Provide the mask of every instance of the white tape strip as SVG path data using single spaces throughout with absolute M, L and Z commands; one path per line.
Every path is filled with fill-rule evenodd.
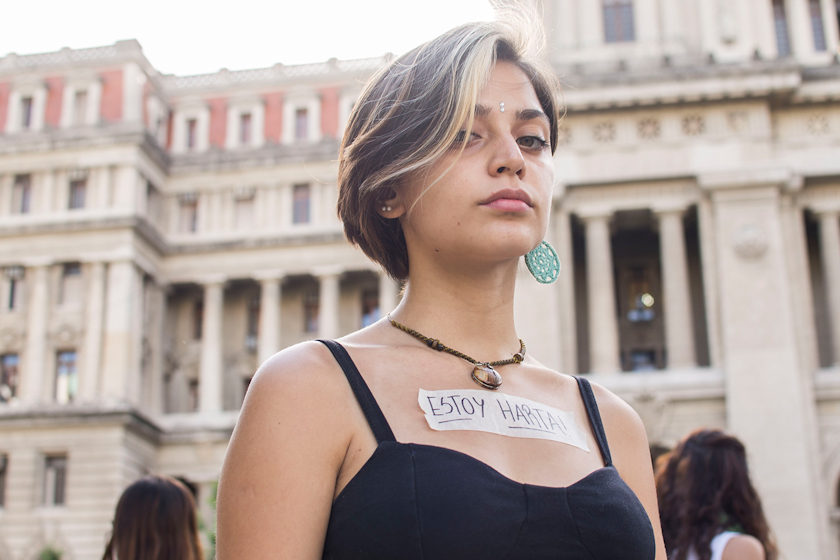
M 487 432 L 514 437 L 545 439 L 569 444 L 589 452 L 585 434 L 578 428 L 573 414 L 525 398 L 499 393 L 476 390 L 456 390 L 426 391 L 420 388 L 418 402 L 430 427 L 436 431 L 459 430 L 471 430 Z

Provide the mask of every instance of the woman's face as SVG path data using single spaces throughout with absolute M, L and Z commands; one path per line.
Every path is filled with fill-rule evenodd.
M 420 251 L 441 259 L 462 263 L 466 260 L 487 263 L 518 258 L 538 245 L 546 233 L 551 200 L 554 172 L 549 140 L 550 124 L 526 75 L 514 64 L 502 61 L 495 66 L 486 85 L 479 94 L 473 129 L 468 138 L 462 130 L 461 142 L 451 147 L 448 154 L 427 170 L 416 174 L 401 190 L 399 197 L 406 213 L 401 217 L 410 259 Z M 429 184 L 442 175 L 430 189 Z

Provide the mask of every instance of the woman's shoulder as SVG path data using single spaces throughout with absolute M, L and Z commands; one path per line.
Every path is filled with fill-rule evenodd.
M 616 395 L 611 391 L 598 383 L 590 380 L 590 384 L 598 406 L 599 412 L 606 429 L 609 431 L 610 427 L 644 432 L 644 426 L 641 419 L 636 411 L 622 399 Z
M 251 387 L 260 387 L 266 389 L 289 387 L 290 388 L 314 386 L 324 383 L 332 383 L 341 372 L 339 367 L 326 345 L 315 340 L 295 344 L 273 355 L 258 368 L 251 382 Z
M 590 381 L 604 427 L 614 462 L 620 471 L 623 464 L 631 464 L 635 465 L 646 461 L 646 466 L 650 463 L 649 446 L 645 427 L 638 413 L 622 399 L 609 390 L 598 383 Z
M 729 539 L 724 548 L 721 560 L 765 560 L 765 551 L 763 546 L 757 538 L 751 535 L 741 534 L 735 534 Z
M 328 410 L 337 411 L 336 406 L 346 401 L 350 391 L 340 367 L 326 346 L 318 341 L 307 341 L 289 347 L 273 355 L 261 365 L 250 382 L 243 405 L 243 413 L 253 412 L 275 414 L 282 411 L 309 416 L 313 412 L 320 410 Z

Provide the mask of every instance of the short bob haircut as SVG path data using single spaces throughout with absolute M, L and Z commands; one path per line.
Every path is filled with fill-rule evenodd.
M 195 504 L 192 494 L 182 482 L 165 476 L 148 475 L 138 480 L 125 489 L 118 502 L 113 523 L 113 532 L 104 552 L 103 560 L 203 560 L 202 548 L 199 539 Z
M 550 120 L 550 144 L 552 155 L 556 149 L 560 116 L 559 83 L 551 68 L 543 61 L 544 35 L 538 20 L 521 3 L 517 9 L 501 10 L 499 16 L 502 21 L 471 23 L 457 27 L 403 55 L 381 70 L 369 81 L 350 116 L 340 150 L 338 181 L 339 187 L 338 214 L 343 223 L 346 237 L 395 279 L 404 281 L 409 273 L 407 247 L 399 219 L 386 219 L 376 211 L 405 180 L 439 160 L 455 143 L 459 131 L 472 129 L 477 98 L 497 61 L 507 61 L 517 66 L 529 79 L 543 110 Z M 441 178 L 436 176 L 430 186 Z

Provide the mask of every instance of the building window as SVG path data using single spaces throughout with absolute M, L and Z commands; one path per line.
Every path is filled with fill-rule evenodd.
M 44 504 L 47 506 L 63 506 L 65 503 L 65 496 L 67 469 L 67 455 L 52 455 L 45 457 L 44 482 Z
M 19 358 L 18 354 L 10 354 L 0 355 L 0 402 L 9 402 L 16 396 L 19 380 Z
M 652 371 L 657 370 L 656 361 L 656 352 L 652 350 L 633 350 L 630 355 L 630 370 L 635 372 Z
M 319 300 L 318 293 L 312 292 L 306 294 L 304 297 L 304 330 L 308 333 L 318 333 Z
M 257 340 L 259 328 L 260 308 L 260 295 L 255 295 L 250 297 L 248 302 L 247 317 L 246 349 L 250 352 L 255 352 L 257 349 Z
M 629 42 L 635 41 L 635 32 L 632 0 L 603 0 L 604 35 L 606 43 Z
M 773 5 L 774 25 L 776 37 L 777 49 L 779 57 L 785 57 L 790 56 L 791 51 L 787 20 L 784 0 L 773 0 Z
M 6 482 L 8 467 L 8 456 L 4 454 L 0 454 L 0 508 L 5 507 L 5 496 Z
M 240 115 L 240 145 L 247 146 L 251 145 L 252 139 L 252 115 L 249 113 L 244 113 Z
M 203 301 L 195 301 L 193 308 L 193 337 L 195 340 L 199 340 L 202 338 L 203 326 L 203 316 L 204 310 Z
M 306 140 L 308 137 L 308 110 L 305 108 L 298 108 L 295 112 L 295 140 Z
M 197 196 L 194 194 L 186 194 L 179 197 L 179 230 L 183 233 L 191 233 L 197 231 Z
M 146 212 L 147 216 L 151 222 L 156 223 L 159 221 L 162 216 L 162 201 L 160 192 L 148 179 L 146 182 L 146 201 L 147 199 Z
M 186 121 L 187 134 L 186 135 L 186 147 L 188 151 L 194 150 L 197 146 L 197 119 L 192 118 Z
M 79 263 L 65 263 L 63 267 L 59 297 L 59 301 L 61 305 L 76 303 L 80 302 L 82 298 L 83 284 L 81 272 L 81 267 Z
M 380 316 L 379 296 L 377 291 L 372 290 L 363 292 L 362 297 L 362 327 L 367 327 L 379 320 Z
M 81 209 L 85 207 L 86 189 L 87 179 L 79 179 L 70 181 L 69 190 L 69 209 Z
M 58 404 L 67 404 L 73 401 L 78 393 L 78 377 L 76 357 L 76 352 L 73 350 L 66 350 L 57 352 L 56 380 L 55 387 L 55 399 Z
M 820 0 L 809 0 L 810 18 L 814 42 L 814 47 L 816 51 L 826 51 L 827 49 L 821 5 Z
M 32 127 L 33 104 L 33 97 L 28 96 L 21 99 L 21 126 L 22 130 L 28 130 Z
M 199 407 L 199 381 L 196 379 L 190 379 L 188 385 L 189 411 L 194 412 L 198 411 Z
M 26 214 L 30 212 L 31 206 L 31 196 L 32 192 L 31 183 L 31 175 L 27 174 L 15 175 L 13 190 L 13 194 L 12 209 L 14 213 Z
M 24 271 L 25 268 L 18 266 L 4 268 L 4 275 L 8 281 L 9 288 L 6 299 L 3 306 L 8 310 L 16 310 L 21 308 Z
M 293 192 L 293 224 L 305 224 L 310 222 L 310 201 L 311 197 L 310 186 L 307 184 L 294 185 Z
M 87 123 L 87 117 L 88 95 L 87 91 L 77 91 L 74 96 L 73 121 L 74 125 L 83 125 Z

